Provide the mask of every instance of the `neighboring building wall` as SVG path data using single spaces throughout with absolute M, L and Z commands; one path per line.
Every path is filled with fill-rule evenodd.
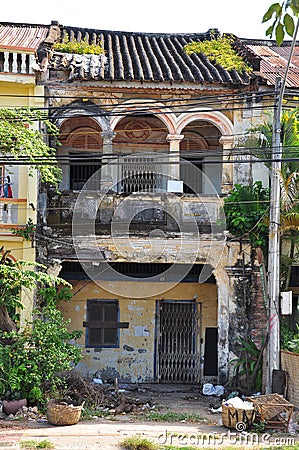
M 25 260 L 35 262 L 35 248 L 34 244 L 12 234 L 11 229 L 19 226 L 23 226 L 28 222 L 29 218 L 36 224 L 37 198 L 37 193 L 38 183 L 36 171 L 29 171 L 29 167 L 20 165 L 16 166 L 10 165 L 4 168 L 4 175 L 10 175 L 12 184 L 13 199 L 8 199 L 0 198 L 0 246 L 4 246 L 5 250 L 11 250 L 11 254 L 15 259 Z M 44 103 L 44 90 L 43 86 L 35 86 L 35 74 L 5 74 L 1 73 L 0 80 L 0 88 L 1 92 L 0 107 L 43 107 Z M 25 309 L 20 310 L 20 326 L 25 325 L 26 320 L 30 320 L 33 306 L 33 293 L 24 289 L 21 294 L 21 299 Z M 7 204 L 8 214 L 4 210 L 4 204 Z M 38 123 L 32 125 L 37 129 Z

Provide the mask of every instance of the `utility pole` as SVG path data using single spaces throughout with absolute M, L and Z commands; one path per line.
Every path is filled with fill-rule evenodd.
M 282 105 L 285 88 L 290 65 L 294 50 L 299 26 L 299 19 L 298 17 L 285 72 L 283 80 L 279 77 L 276 79 L 275 90 L 275 102 L 273 124 L 272 153 L 271 184 L 270 207 L 269 242 L 268 259 L 268 333 L 267 362 L 266 393 L 272 393 L 272 382 L 273 370 L 280 368 L 280 320 L 279 315 L 280 293 L 280 238 L 279 234 L 280 216 L 280 185 L 278 173 L 281 169 L 282 152 L 281 133 L 281 121 Z
M 281 139 L 281 123 L 280 119 L 281 111 L 281 106 L 279 107 L 280 94 L 282 85 L 281 78 L 277 78 L 275 86 L 275 101 L 273 127 L 272 150 L 271 185 L 270 206 L 269 244 L 268 255 L 268 296 L 269 300 L 268 313 L 268 333 L 267 372 L 266 393 L 272 393 L 272 379 L 273 369 L 280 369 L 280 333 L 279 310 L 280 276 L 280 239 L 279 235 L 280 213 L 280 186 L 277 172 L 281 170 L 281 158 L 282 154 Z

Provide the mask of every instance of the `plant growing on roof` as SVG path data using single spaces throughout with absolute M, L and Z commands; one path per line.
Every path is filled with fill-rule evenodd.
M 234 69 L 238 72 L 250 72 L 253 70 L 235 50 L 234 50 L 233 46 L 234 38 L 230 35 L 221 35 L 223 36 L 218 36 L 210 40 L 206 40 L 198 42 L 190 42 L 183 48 L 188 55 L 192 55 L 194 53 L 201 53 L 205 55 L 209 60 L 214 61 L 219 64 L 225 69 L 229 71 Z
M 104 50 L 101 44 L 89 44 L 87 37 L 80 41 L 75 40 L 77 39 L 69 40 L 68 34 L 66 34 L 63 39 L 62 42 L 54 44 L 53 49 L 59 52 L 64 53 L 86 54 L 90 54 L 99 55 L 104 54 Z
M 39 131 L 30 127 L 36 122 L 42 123 L 46 126 L 47 132 L 50 136 L 58 137 L 59 132 L 57 128 L 47 117 L 43 112 L 24 107 L 20 108 L 0 108 L 0 153 L 16 159 L 24 158 L 31 167 L 38 169 L 41 181 L 57 185 L 61 176 L 61 170 L 57 165 L 57 161 L 55 156 L 56 150 L 48 146 L 44 139 L 43 134 Z

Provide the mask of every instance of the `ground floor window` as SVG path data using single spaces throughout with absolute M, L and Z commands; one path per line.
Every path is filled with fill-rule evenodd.
M 93 299 L 87 301 L 87 322 L 85 323 L 86 329 L 86 347 L 118 347 L 119 343 L 118 323 L 119 309 L 119 305 L 117 300 L 103 300 Z

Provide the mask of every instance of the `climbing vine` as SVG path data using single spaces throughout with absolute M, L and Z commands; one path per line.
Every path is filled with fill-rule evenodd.
M 61 176 L 61 170 L 57 165 L 57 161 L 55 156 L 56 150 L 48 146 L 44 139 L 44 135 L 39 131 L 31 127 L 35 122 L 44 123 L 48 134 L 58 138 L 59 131 L 56 126 L 48 120 L 45 114 L 40 111 L 34 111 L 29 108 L 23 108 L 0 108 L 0 152 L 5 158 L 6 154 L 11 159 L 19 160 L 24 159 L 30 166 L 39 170 L 41 181 L 57 185 Z
M 90 54 L 99 55 L 104 53 L 104 50 L 101 44 L 89 44 L 87 39 L 81 40 L 80 42 L 76 40 L 70 40 L 68 34 L 66 34 L 62 41 L 62 42 L 54 44 L 53 49 L 59 52 L 65 53 L 86 54 Z
M 238 72 L 244 72 L 242 71 L 251 72 L 252 69 L 237 52 L 233 49 L 233 37 L 228 35 L 221 35 L 223 36 L 218 36 L 211 40 L 206 40 L 198 42 L 191 42 L 187 44 L 184 48 L 185 52 L 189 55 L 196 53 L 203 53 L 208 59 L 221 65 L 225 69 L 229 71 L 234 69 Z

